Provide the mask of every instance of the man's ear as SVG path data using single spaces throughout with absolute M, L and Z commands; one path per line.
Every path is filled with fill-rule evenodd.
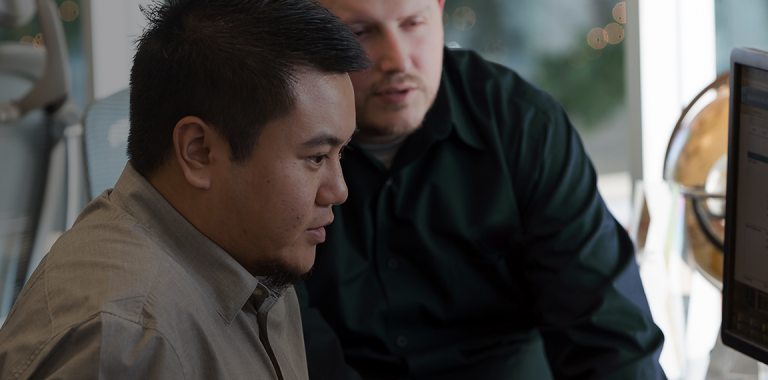
M 213 170 L 213 151 L 216 147 L 219 137 L 217 133 L 213 128 L 198 117 L 188 116 L 178 121 L 174 129 L 173 138 L 175 157 L 185 178 L 190 185 L 201 190 L 207 190 L 211 187 Z

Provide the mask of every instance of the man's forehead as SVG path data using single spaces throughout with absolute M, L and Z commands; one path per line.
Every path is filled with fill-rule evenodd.
M 320 2 L 338 16 L 346 23 L 362 22 L 385 18 L 392 19 L 404 18 L 429 10 L 431 5 L 438 6 L 438 0 L 321 0 Z

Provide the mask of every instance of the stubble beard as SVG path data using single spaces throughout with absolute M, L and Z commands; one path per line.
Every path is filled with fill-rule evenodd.
M 281 292 L 291 286 L 299 283 L 310 277 L 312 270 L 304 271 L 297 268 L 293 268 L 278 260 L 272 259 L 252 263 L 248 269 L 251 274 L 262 279 L 261 283 L 273 291 Z
M 406 120 L 397 120 L 390 122 L 381 122 L 381 113 L 398 112 L 414 106 L 408 102 L 397 104 L 386 105 L 380 108 L 371 110 L 370 107 L 376 107 L 371 104 L 377 93 L 381 89 L 388 86 L 406 82 L 414 84 L 414 95 L 428 96 L 425 83 L 418 77 L 413 75 L 400 73 L 389 75 L 371 85 L 364 98 L 364 103 L 356 110 L 357 116 L 357 125 L 359 129 L 357 136 L 358 139 L 378 139 L 390 137 L 394 137 L 411 134 L 420 128 L 423 122 L 425 116 L 434 101 L 435 97 L 427 100 L 427 106 L 424 111 L 424 114 L 420 115 L 417 121 L 413 122 Z
M 421 123 L 414 125 L 402 122 L 382 123 L 377 121 L 375 117 L 371 118 L 361 117 L 357 119 L 357 124 L 359 131 L 354 138 L 359 139 L 378 139 L 398 136 L 415 132 L 420 127 Z M 395 112 L 406 108 L 407 104 L 402 104 L 389 108 L 388 111 Z M 366 113 L 364 111 L 360 111 L 361 116 Z

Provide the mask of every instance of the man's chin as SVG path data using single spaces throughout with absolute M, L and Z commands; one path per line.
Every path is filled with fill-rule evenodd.
M 273 291 L 280 291 L 292 285 L 297 284 L 307 279 L 311 274 L 313 268 L 307 269 L 291 267 L 282 262 L 274 261 L 254 263 L 248 269 L 250 273 L 257 277 L 262 277 L 261 283 Z
M 288 271 L 273 275 L 264 277 L 263 284 L 270 289 L 274 291 L 282 291 L 290 286 L 295 285 L 305 280 L 311 276 L 312 270 L 311 268 L 310 270 L 302 273 L 290 272 Z
M 416 108 L 424 108 L 411 105 L 405 106 L 398 110 L 375 107 L 368 107 L 358 110 L 358 117 L 357 122 L 359 131 L 356 137 L 364 136 L 369 137 L 374 139 L 407 135 L 416 131 L 422 124 L 427 111 L 426 109 L 416 110 Z

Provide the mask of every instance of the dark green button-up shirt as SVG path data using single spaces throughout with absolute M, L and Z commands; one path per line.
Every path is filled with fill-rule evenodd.
M 664 338 L 652 319 L 643 290 L 629 237 L 608 211 L 597 190 L 595 172 L 579 138 L 560 106 L 543 92 L 528 84 L 513 71 L 485 61 L 473 52 L 446 50 L 440 89 L 422 127 L 404 141 L 389 170 L 353 142 L 342 164 L 349 191 L 348 201 L 334 209 L 336 220 L 327 230 L 327 242 L 318 246 L 314 275 L 298 288 L 311 379 L 530 379 L 655 379 L 665 377 L 657 361 Z

